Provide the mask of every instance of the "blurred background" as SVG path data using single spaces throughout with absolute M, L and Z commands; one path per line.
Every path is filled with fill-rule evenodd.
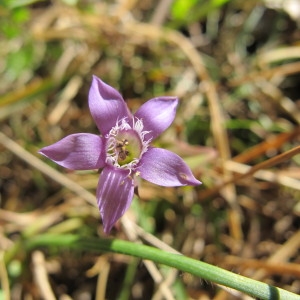
M 33 236 L 54 233 L 61 235 L 72 233 L 84 237 L 105 237 L 95 198 L 95 191 L 99 176 L 98 172 L 71 172 L 38 155 L 37 151 L 69 134 L 81 132 L 98 133 L 88 108 L 87 97 L 93 73 L 121 92 L 132 112 L 151 97 L 177 95 L 180 103 L 174 124 L 153 144 L 176 152 L 189 164 L 194 174 L 203 184 L 198 187 L 164 188 L 143 181 L 130 209 L 112 231 L 110 237 L 140 242 L 169 250 L 168 246 L 186 255 L 300 294 L 300 220 L 300 155 L 286 153 L 300 144 L 300 3 L 296 0 L 210 0 L 144 0 L 96 1 L 92 0 L 2 0 L 0 6 L 0 299 L 59 299 L 63 300 L 120 299 L 250 299 L 238 293 L 227 291 L 210 283 L 173 269 L 118 254 L 99 254 L 50 245 L 41 249 L 26 247 Z M 273 158 L 269 164 L 261 164 Z

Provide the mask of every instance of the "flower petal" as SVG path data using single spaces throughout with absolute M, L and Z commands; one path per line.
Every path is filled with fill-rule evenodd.
M 103 143 L 101 137 L 97 135 L 85 133 L 79 133 L 67 136 L 59 141 L 49 146 L 42 148 L 39 152 L 53 161 L 62 166 L 74 170 L 88 170 L 102 168 L 105 163 L 105 154 L 103 150 Z
M 141 160 L 140 165 L 137 169 L 140 173 L 140 176 L 144 179 L 152 183 L 163 186 L 176 186 L 193 185 L 197 185 L 202 184 L 193 175 L 190 169 L 182 159 L 176 154 L 167 150 L 159 148 L 149 148 L 143 155 Z
M 168 128 L 175 118 L 176 110 L 178 103 L 178 98 L 174 97 L 157 97 L 159 98 L 154 98 L 148 101 L 141 106 L 135 114 L 135 117 L 142 119 L 145 131 L 151 131 L 152 138 L 155 138 Z
M 128 176 L 128 170 L 117 169 L 110 167 L 106 167 L 102 172 L 100 178 L 97 189 L 97 200 L 103 223 L 105 233 L 108 234 L 113 226 L 116 222 L 125 212 L 129 207 L 133 198 L 134 188 L 134 184 L 132 178 Z
M 90 111 L 100 132 L 104 135 L 108 133 L 110 129 L 116 125 L 117 121 L 125 117 L 131 117 L 130 113 L 125 102 L 119 92 L 95 76 L 93 76 L 93 79 L 89 93 L 89 105 Z

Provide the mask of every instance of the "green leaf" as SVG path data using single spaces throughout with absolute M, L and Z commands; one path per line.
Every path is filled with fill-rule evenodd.
M 5 4 L 6 7 L 10 8 L 14 8 L 19 7 L 26 6 L 39 2 L 44 2 L 47 0 L 5 0 L 4 4 Z
M 175 1 L 172 7 L 171 14 L 173 19 L 178 20 L 184 20 L 190 11 L 193 7 L 198 1 L 199 0 L 192 0 L 188 1 L 184 0 L 179 0 Z
M 176 0 L 173 5 L 171 11 L 171 17 L 173 21 L 173 26 L 176 25 L 178 26 L 184 24 L 186 25 L 196 21 L 198 21 L 205 17 L 209 14 L 214 12 L 214 10 L 218 9 L 225 4 L 231 0 L 212 0 L 208 1 L 204 0 L 192 0 L 188 1 L 184 0 Z

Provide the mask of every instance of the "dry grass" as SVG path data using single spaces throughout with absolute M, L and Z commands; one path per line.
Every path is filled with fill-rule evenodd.
M 194 188 L 163 188 L 141 181 L 140 196 L 110 234 L 115 237 L 153 245 L 160 248 L 181 253 L 286 289 L 300 294 L 299 246 L 300 186 L 299 134 L 300 130 L 299 51 L 300 24 L 280 9 L 272 10 L 260 1 L 232 1 L 218 9 L 213 9 L 200 19 L 176 23 L 171 17 L 171 1 L 81 1 L 72 6 L 58 0 L 40 2 L 15 9 L 0 7 L 2 33 L 0 37 L 1 71 L 0 104 L 0 267 L 1 299 L 184 299 L 247 299 L 242 295 L 228 291 L 175 270 L 116 254 L 73 253 L 66 249 L 49 248 L 26 251 L 23 243 L 32 236 L 49 232 L 62 234 L 70 232 L 86 236 L 103 236 L 102 227 L 94 196 L 99 174 L 95 172 L 68 172 L 37 155 L 37 150 L 75 132 L 98 132 L 87 108 L 87 95 L 93 73 L 120 91 L 133 111 L 151 97 L 162 95 L 176 95 L 180 97 L 180 105 L 175 122 L 155 143 L 181 154 L 192 168 L 195 176 L 203 181 L 203 186 Z

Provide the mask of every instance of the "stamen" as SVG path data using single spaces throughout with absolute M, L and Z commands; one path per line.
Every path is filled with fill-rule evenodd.
M 117 141 L 116 146 L 116 148 L 118 152 L 118 159 L 122 161 L 124 161 L 129 154 L 129 152 L 130 151 L 126 150 L 126 146 L 130 145 L 129 144 L 128 140 L 126 139 L 122 139 L 122 141 L 118 141 L 117 139 L 116 143 Z
M 134 169 L 134 167 L 138 164 L 141 156 L 147 151 L 151 138 L 145 142 L 145 135 L 150 131 L 143 131 L 144 126 L 142 119 L 135 118 L 133 120 L 132 127 L 128 122 L 128 118 L 124 118 L 119 120 L 106 136 L 107 141 L 106 154 L 107 152 L 106 162 L 118 168 L 127 169 L 131 173 Z

